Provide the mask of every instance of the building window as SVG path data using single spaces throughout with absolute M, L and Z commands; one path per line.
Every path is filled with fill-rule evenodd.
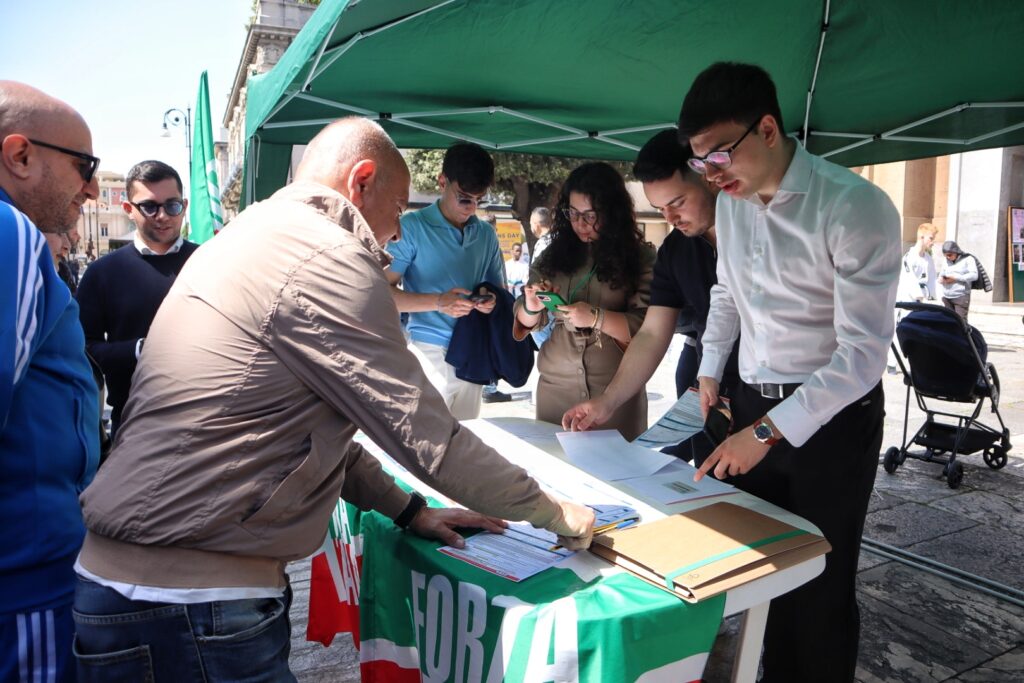
M 104 223 L 100 223 L 100 234 L 103 238 L 108 236 L 108 224 Z

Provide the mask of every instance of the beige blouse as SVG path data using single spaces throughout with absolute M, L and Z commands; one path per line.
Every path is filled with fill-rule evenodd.
M 600 396 L 613 379 L 625 350 L 612 337 L 591 328 L 577 329 L 557 312 L 551 336 L 541 347 L 537 362 L 540 374 L 536 399 L 536 419 L 559 424 L 565 411 L 580 402 Z M 651 279 L 656 252 L 649 244 L 643 247 L 643 266 L 637 290 L 629 293 L 625 288 L 614 289 L 590 274 L 594 265 L 591 257 L 574 273 L 559 273 L 549 279 L 568 303 L 583 301 L 609 311 L 625 313 L 631 337 L 640 328 L 649 303 Z M 630 441 L 647 429 L 647 400 L 645 388 L 623 404 L 602 428 L 618 430 Z M 513 334 L 520 341 L 530 332 L 545 327 L 550 319 L 546 308 L 535 327 L 527 328 L 515 318 Z M 528 285 L 542 281 L 545 277 L 532 268 Z M 524 296 L 519 296 L 515 310 L 524 305 Z

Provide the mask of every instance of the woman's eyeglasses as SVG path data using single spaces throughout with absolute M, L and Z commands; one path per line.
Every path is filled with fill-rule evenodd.
M 571 207 L 565 207 L 560 210 L 564 217 L 571 223 L 581 221 L 586 225 L 591 227 L 595 225 L 598 219 L 598 213 L 594 210 L 589 210 L 581 212 Z
M 181 214 L 184 209 L 184 204 L 182 200 L 176 199 L 170 199 L 163 203 L 159 203 L 151 200 L 147 200 L 139 203 L 132 202 L 128 202 L 145 216 L 151 218 L 156 217 L 162 208 L 168 216 L 175 217 Z
M 720 169 L 728 168 L 732 162 L 732 154 L 740 144 L 756 126 L 760 119 L 751 124 L 743 135 L 732 146 L 725 150 L 715 151 L 711 152 L 703 157 L 690 157 L 687 162 L 689 167 L 696 172 L 702 174 L 706 174 L 708 165 L 712 165 Z
M 28 141 L 33 144 L 41 147 L 48 148 L 79 159 L 81 161 L 77 165 L 78 171 L 84 183 L 90 183 L 99 165 L 100 159 L 94 156 L 49 143 L 29 138 Z

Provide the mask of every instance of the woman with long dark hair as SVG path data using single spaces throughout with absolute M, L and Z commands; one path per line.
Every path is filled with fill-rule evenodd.
M 560 424 L 564 412 L 576 403 L 599 396 L 611 381 L 633 334 L 639 329 L 647 309 L 655 253 L 636 224 L 633 203 L 620 174 L 607 163 L 595 162 L 581 165 L 572 172 L 561 188 L 549 246 L 532 266 L 530 280 L 515 305 L 514 337 L 522 340 L 531 330 L 542 329 L 553 315 L 555 323 L 551 336 L 541 347 L 537 364 L 540 375 L 536 398 L 536 419 Z M 633 439 L 647 428 L 647 402 L 644 390 L 622 405 L 604 427 L 619 430 L 626 439 Z M 556 293 L 564 303 L 550 313 L 538 295 L 550 299 L 545 293 Z

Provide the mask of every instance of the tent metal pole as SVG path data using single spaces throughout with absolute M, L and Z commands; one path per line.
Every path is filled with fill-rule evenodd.
M 963 103 L 955 106 L 932 115 L 909 123 L 886 132 L 882 133 L 880 137 L 884 139 L 900 133 L 904 131 L 947 116 L 956 113 L 960 112 L 973 106 L 968 103 Z
M 634 152 L 638 152 L 640 148 L 638 146 L 608 137 L 602 134 L 598 134 L 592 138 L 606 143 L 628 149 Z
M 803 138 L 801 142 L 802 146 L 806 148 L 809 120 L 809 116 L 811 108 L 825 42 L 829 27 L 830 7 L 830 0 L 825 0 L 824 14 L 822 22 L 820 40 L 811 83 L 807 93 L 806 101 L 805 116 L 803 127 Z
M 829 132 L 821 131 L 811 131 L 810 134 L 814 136 L 860 139 L 870 139 L 875 136 L 871 134 L 857 133 Z
M 573 141 L 588 138 L 587 134 L 577 134 L 553 137 L 515 141 L 507 143 L 500 143 L 496 145 L 496 149 L 520 148 L 521 147 L 532 146 L 540 144 Z
M 910 136 L 898 136 L 890 136 L 883 138 L 884 140 L 910 142 L 915 142 L 958 145 L 965 145 L 968 141 L 964 139 L 950 139 Z
M 600 131 L 599 134 L 608 136 L 615 135 L 621 135 L 642 132 L 660 130 L 671 128 L 676 128 L 676 123 L 670 123 L 641 126 L 604 131 Z
M 277 123 L 267 123 L 261 126 L 261 130 L 279 129 L 300 127 L 318 125 L 323 126 L 338 120 L 335 118 L 319 118 L 317 119 L 311 119 L 296 121 L 289 121 Z
M 983 140 L 1003 134 L 1024 127 L 1024 122 L 1005 127 L 996 131 L 969 139 L 965 144 L 971 145 Z
M 299 92 L 305 92 L 312 80 L 313 76 L 317 69 L 331 36 L 331 32 L 329 30 L 323 40 L 314 60 L 300 89 Z
M 328 31 L 317 59 L 306 78 L 303 87 L 288 94 L 271 112 L 266 118 L 267 122 L 289 103 L 295 96 L 301 92 L 352 47 L 364 38 L 374 35 L 452 3 L 456 0 L 445 0 L 445 1 L 367 32 L 358 32 L 343 44 L 329 50 L 325 50 L 327 43 L 330 39 L 332 31 Z M 321 63 L 325 54 L 327 55 L 327 60 Z
M 446 0 L 438 4 L 366 32 L 360 32 L 356 34 L 343 44 L 331 49 L 328 53 L 327 61 L 314 72 L 314 79 L 318 77 L 349 49 L 362 39 L 372 36 L 397 26 L 455 2 L 455 0 Z
M 462 140 L 475 143 L 483 147 L 497 150 L 499 146 L 495 143 L 453 132 L 406 119 L 394 118 L 389 119 L 395 123 L 422 130 L 427 132 L 431 132 L 439 135 L 457 140 Z
M 586 132 L 580 129 L 551 121 L 511 109 L 499 107 L 502 112 L 514 117 L 529 121 L 564 131 L 570 133 L 581 134 L 586 135 Z
M 819 155 L 823 158 L 827 158 L 831 156 L 839 154 L 846 151 L 872 143 L 874 141 L 874 137 L 869 137 L 869 138 L 858 141 L 846 146 Z
M 495 113 L 496 109 L 502 109 L 491 106 L 477 107 L 457 109 L 400 113 L 392 113 L 392 119 L 402 119 L 423 118 L 443 116 L 478 114 L 486 113 L 488 114 Z
M 377 117 L 377 112 L 358 107 L 337 102 L 305 93 L 298 93 L 296 98 L 321 104 L 325 106 L 334 107 L 347 111 L 353 112 L 364 116 Z

